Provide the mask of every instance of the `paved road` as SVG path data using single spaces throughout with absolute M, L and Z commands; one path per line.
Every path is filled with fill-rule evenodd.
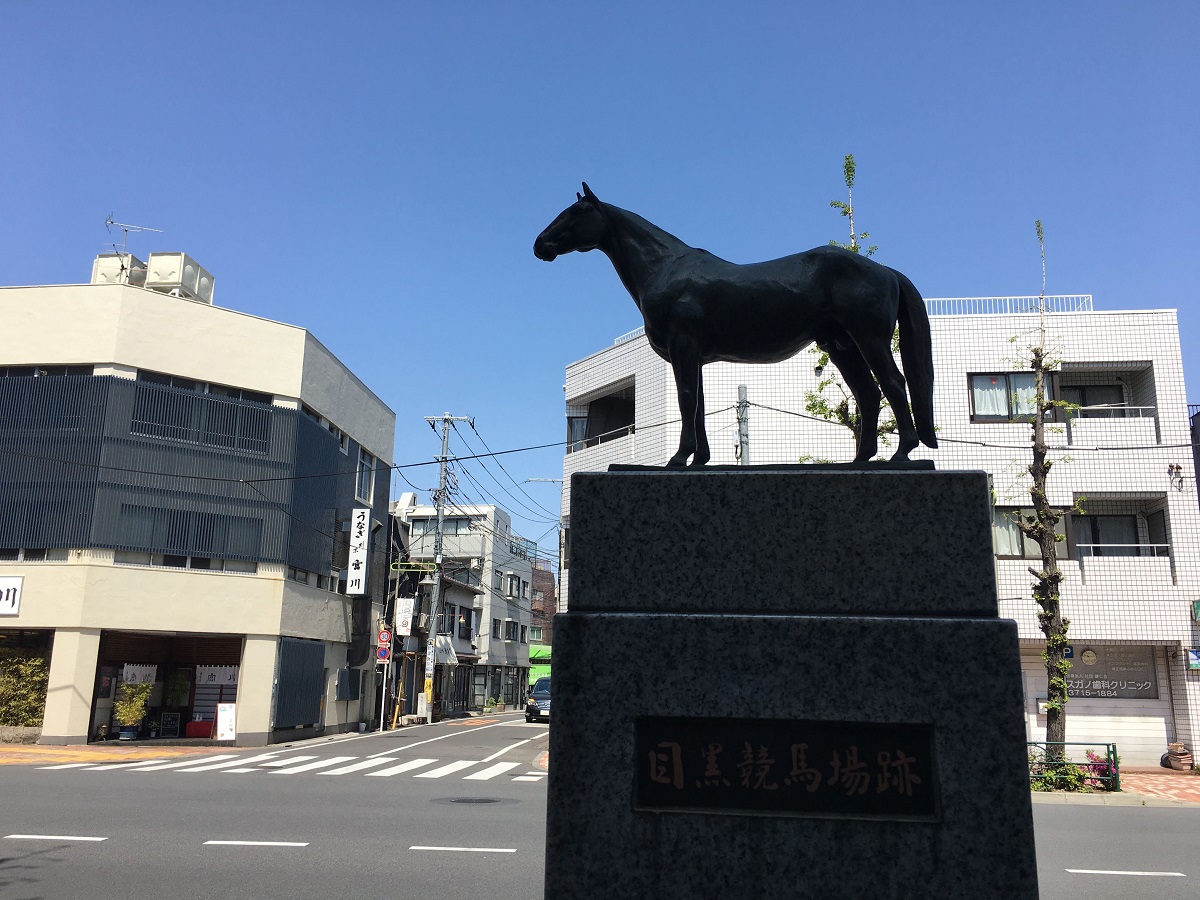
M 194 894 L 210 898 L 410 897 L 434 900 L 469 897 L 541 898 L 546 784 L 542 765 L 548 727 L 509 717 L 491 721 L 474 720 L 260 750 L 216 750 L 199 757 L 127 760 L 99 765 L 55 762 L 0 768 L 0 900 L 43 898 L 157 898 Z M 1058 900 L 1126 900 L 1130 898 L 1200 898 L 1200 806 L 1105 806 L 1085 801 L 1037 802 L 1034 808 L 1042 897 Z
M 8 766 L 0 770 L 0 898 L 158 898 L 195 894 L 210 898 L 420 897 L 424 900 L 460 900 L 463 896 L 537 897 L 541 894 L 546 784 L 540 764 L 548 728 L 511 717 L 495 722 L 451 723 L 285 748 L 210 754 L 197 758 L 69 767 Z

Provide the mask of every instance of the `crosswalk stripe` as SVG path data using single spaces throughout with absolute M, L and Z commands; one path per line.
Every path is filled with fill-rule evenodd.
M 235 757 L 222 762 L 210 763 L 179 769 L 183 772 L 202 772 L 228 768 L 234 766 L 247 766 L 251 764 L 261 763 L 265 765 L 267 760 L 273 760 L 279 755 L 275 753 L 269 753 L 247 758 Z
M 513 781 L 528 782 L 536 782 L 542 780 L 543 776 L 539 775 L 535 776 L 523 775 L 525 776 L 516 776 L 512 779 Z
M 498 763 L 480 771 L 464 777 L 464 780 L 488 780 L 513 768 L 517 767 L 519 763 L 508 762 L 504 763 Z
M 452 773 L 471 766 L 476 765 L 478 761 L 470 760 L 459 760 L 440 767 L 436 769 L 418 774 L 413 777 L 424 778 L 439 778 Z
M 396 758 L 383 757 L 381 758 L 367 759 L 353 764 L 336 769 L 317 773 L 323 775 L 341 775 L 376 767 L 380 765 L 397 762 Z
M 38 767 L 39 769 L 48 770 L 55 770 L 88 767 L 94 764 L 89 763 L 78 763 L 68 763 L 49 766 Z
M 322 759 L 288 768 L 276 769 L 269 774 L 294 774 L 326 767 L 358 758 L 355 756 L 338 756 L 326 759 Z
M 365 777 L 385 777 L 397 774 L 437 762 L 436 758 L 421 758 L 408 761 L 399 765 L 378 771 L 365 773 Z
M 221 770 L 221 774 L 238 774 L 267 771 L 257 767 L 252 766 L 250 767 L 243 767 L 229 768 Z
M 113 764 L 109 763 L 95 764 L 88 767 L 91 771 L 102 771 L 133 768 L 148 766 L 164 762 L 163 758 Z
M 185 761 L 169 763 L 142 768 L 135 771 L 142 772 L 161 771 L 163 770 L 181 768 L 187 766 L 195 766 L 198 761 L 194 758 Z M 238 755 L 224 754 L 207 757 L 206 762 L 213 762 L 219 760 L 239 759 Z
M 261 764 L 265 767 L 285 767 L 303 761 L 312 760 L 318 758 L 314 755 L 299 755 L 263 763 Z

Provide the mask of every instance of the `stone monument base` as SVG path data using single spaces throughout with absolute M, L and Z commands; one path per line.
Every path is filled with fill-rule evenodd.
M 996 617 L 986 477 L 981 473 L 625 473 L 576 475 L 573 484 L 571 611 L 556 616 L 545 897 L 590 898 L 915 898 L 1037 898 L 1037 886 L 1016 625 Z M 858 546 L 870 552 L 871 583 L 850 574 L 856 594 L 813 601 L 823 612 L 788 608 L 804 590 L 761 596 L 763 585 L 779 588 L 780 571 L 760 572 L 709 550 L 721 546 L 720 535 L 753 520 L 760 553 L 794 560 L 792 574 L 801 580 L 809 569 L 853 564 L 838 528 L 817 529 L 835 543 L 820 547 L 804 509 L 787 500 L 824 498 L 855 516 L 855 496 L 878 513 L 893 492 L 925 498 L 900 536 L 886 517 L 857 517 Z M 934 562 L 889 555 L 890 548 L 914 540 L 951 567 L 966 552 L 965 569 L 984 579 L 965 596 L 943 593 L 963 590 L 961 579 L 915 584 L 910 573 L 937 570 Z M 645 565 L 613 577 L 636 554 L 680 571 L 680 579 L 645 583 Z M 738 509 L 736 494 L 772 496 L 777 517 L 762 505 Z M 674 593 L 677 582 L 708 584 L 705 596 Z M 638 508 L 621 522 L 610 514 L 625 502 Z M 662 541 L 691 527 L 696 539 L 685 543 Z M 878 614 L 893 595 L 905 615 Z M 631 520 L 639 524 L 636 535 L 620 529 Z

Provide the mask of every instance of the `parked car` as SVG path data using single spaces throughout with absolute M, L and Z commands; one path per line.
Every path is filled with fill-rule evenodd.
M 532 722 L 539 719 L 549 719 L 550 715 L 551 695 L 550 697 L 551 680 L 550 676 L 537 679 L 527 700 L 525 715 L 526 722 Z

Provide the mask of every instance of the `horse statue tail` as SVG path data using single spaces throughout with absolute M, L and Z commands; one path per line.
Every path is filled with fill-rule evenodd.
M 898 319 L 900 353 L 905 377 L 908 383 L 916 429 L 921 442 L 932 449 L 938 447 L 933 416 L 933 365 L 931 336 L 928 315 L 923 299 L 911 281 L 900 272 L 896 272 L 900 295 L 900 307 Z

